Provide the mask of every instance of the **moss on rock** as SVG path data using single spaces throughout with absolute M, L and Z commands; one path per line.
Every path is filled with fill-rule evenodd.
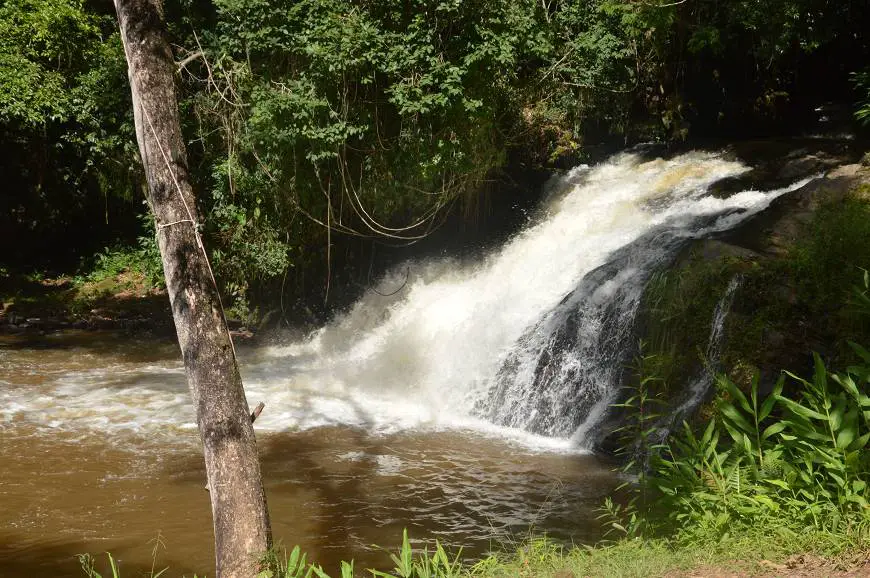
M 732 277 L 739 274 L 742 280 L 726 322 L 720 362 L 723 370 L 735 383 L 747 385 L 754 371 L 762 373 L 762 383 L 772 383 L 782 368 L 804 373 L 812 364 L 811 352 L 816 351 L 827 361 L 843 364 L 853 361 L 848 341 L 870 343 L 870 321 L 855 312 L 854 295 L 866 269 L 870 269 L 870 172 L 856 164 L 838 168 L 777 203 L 768 214 L 763 214 L 721 240 L 698 241 L 688 248 L 669 270 L 654 277 L 648 285 L 641 311 L 641 335 L 649 353 L 657 358 L 657 374 L 669 383 L 668 391 L 678 394 L 701 369 L 715 309 Z

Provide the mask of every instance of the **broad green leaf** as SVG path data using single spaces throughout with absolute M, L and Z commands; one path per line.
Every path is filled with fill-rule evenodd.
M 298 545 L 293 548 L 287 562 L 287 568 L 294 570 L 299 567 L 299 561 L 301 549 Z
M 835 375 L 831 377 L 839 384 L 853 397 L 857 399 L 859 398 L 860 394 L 856 384 L 854 382 L 851 377 L 847 375 L 843 376 Z
M 720 410 L 723 416 L 732 423 L 740 428 L 744 433 L 754 434 L 755 429 L 746 419 L 743 414 L 738 411 L 733 405 L 727 403 L 722 405 Z
M 814 366 L 813 382 L 819 390 L 821 392 L 827 391 L 827 371 L 821 358 L 818 353 L 813 352 Z
M 799 416 L 811 419 L 823 420 L 827 421 L 827 416 L 804 406 L 788 398 L 782 396 L 778 396 L 777 399 L 787 407 L 791 411 Z
M 761 436 L 762 440 L 765 440 L 785 430 L 787 426 L 787 422 L 783 421 L 779 421 L 767 427 L 764 431 Z
M 733 426 L 730 421 L 724 421 L 723 424 L 726 430 L 735 443 L 740 443 L 742 440 L 743 433 Z
M 758 420 L 760 422 L 767 418 L 770 414 L 777 400 L 777 398 L 782 392 L 784 384 L 784 376 L 780 376 L 775 385 L 773 390 L 764 401 L 759 411 Z
M 832 431 L 836 431 L 840 429 L 842 425 L 845 409 L 844 404 L 838 403 L 830 412 L 828 419 L 829 419 L 829 424 Z
M 738 403 L 743 410 L 750 414 L 754 413 L 746 397 L 732 381 L 726 377 L 722 376 L 720 379 L 720 384 L 722 384 L 728 392 L 734 401 Z
M 869 432 L 857 438 L 849 445 L 848 450 L 853 451 L 863 450 L 867 445 L 868 441 L 870 441 L 870 432 Z
M 713 432 L 715 425 L 715 420 L 711 420 L 704 432 L 700 441 L 700 445 L 703 447 L 708 447 L 712 438 Z
M 841 488 L 845 486 L 846 484 L 845 479 L 837 474 L 833 472 L 828 472 L 829 476 L 834 479 Z
M 748 435 L 743 434 L 742 438 L 742 442 L 744 450 L 748 455 L 753 454 L 753 449 L 751 441 Z
M 857 430 L 852 427 L 844 427 L 839 433 L 836 438 L 836 446 L 841 449 L 845 449 L 849 447 L 856 438 Z
M 863 347 L 860 344 L 850 341 L 848 343 L 855 353 L 859 355 L 866 363 L 870 364 L 870 353 Z M 865 270 L 865 276 L 868 274 Z

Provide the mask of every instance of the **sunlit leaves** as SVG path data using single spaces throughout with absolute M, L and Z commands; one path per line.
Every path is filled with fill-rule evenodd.
M 776 512 L 784 512 L 789 520 L 835 530 L 844 519 L 866 524 L 868 515 L 867 479 L 870 475 L 870 462 L 866 449 L 870 436 L 870 422 L 865 413 L 866 396 L 855 380 L 856 375 L 866 375 L 866 366 L 851 367 L 846 374 L 833 374 L 827 370 L 820 357 L 816 354 L 814 375 L 809 381 L 789 373 L 797 389 L 785 396 L 785 382 L 781 377 L 764 400 L 759 396 L 760 380 L 755 374 L 747 394 L 724 376 L 718 379 L 723 397 L 718 404 L 718 417 L 708 424 L 700 439 L 687 424 L 683 433 L 672 440 L 668 451 L 657 456 L 649 482 L 662 493 L 657 506 L 666 520 L 702 524 L 723 519 L 750 524 Z M 729 442 L 725 443 L 717 435 L 720 428 L 727 430 Z
M 9 0 L 0 7 L 0 121 L 16 121 L 30 125 L 39 125 L 51 121 L 66 121 L 75 113 L 69 90 L 75 87 L 78 75 L 87 71 L 99 52 L 100 34 L 100 18 L 84 10 L 81 2 L 61 0 Z

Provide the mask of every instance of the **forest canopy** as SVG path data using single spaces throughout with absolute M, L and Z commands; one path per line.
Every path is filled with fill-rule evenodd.
M 870 71 L 867 64 L 870 5 L 862 0 L 684 0 L 672 2 L 613 0 L 370 0 L 187 0 L 166 4 L 191 167 L 218 276 L 225 292 L 242 305 L 293 270 L 299 292 L 306 292 L 304 271 L 322 272 L 327 259 L 352 260 L 352 251 L 337 257 L 332 245 L 376 238 L 405 244 L 427 235 L 450 213 L 477 214 L 481 190 L 511 167 L 565 167 L 584 157 L 595 145 L 800 132 L 810 125 L 814 108 L 825 102 L 846 103 L 860 119 L 870 119 Z M 111 6 L 92 0 L 7 0 L 0 9 L 0 173 L 6 192 L 0 199 L 0 236 L 4 246 L 21 249 L 3 255 L 4 267 L 76 269 L 104 247 L 146 245 L 151 234 L 142 195 L 143 178 L 137 157 L 124 58 Z

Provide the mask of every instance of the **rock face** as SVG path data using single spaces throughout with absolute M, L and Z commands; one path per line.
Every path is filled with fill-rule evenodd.
M 792 194 L 778 198 L 764 213 L 730 233 L 727 237 L 729 243 L 735 244 L 768 256 L 784 255 L 798 241 L 820 207 L 841 202 L 850 191 L 857 190 L 862 183 L 870 182 L 870 169 L 859 164 L 839 165 Z
M 770 386 L 784 368 L 801 374 L 810 366 L 812 350 L 829 359 L 839 359 L 842 347 L 835 342 L 861 338 L 859 333 L 849 333 L 843 328 L 850 328 L 849 294 L 860 281 L 859 261 L 870 269 L 870 242 L 852 249 L 847 244 L 824 252 L 812 248 L 826 243 L 814 237 L 828 224 L 819 222 L 820 215 L 849 218 L 854 203 L 870 203 L 870 167 L 860 163 L 862 152 L 849 149 L 848 144 L 826 143 L 814 149 L 802 144 L 787 151 L 783 142 L 736 145 L 732 153 L 755 168 L 746 174 L 715 184 L 716 195 L 727 196 L 747 189 L 775 189 L 818 174 L 803 187 L 774 201 L 766 211 L 715 239 L 697 240 L 685 249 L 669 269 L 648 285 L 641 307 L 638 326 L 641 339 L 648 345 L 645 353 L 654 359 L 649 370 L 662 379 L 658 393 L 673 409 L 712 361 L 738 384 L 747 385 L 754 371 L 761 372 L 763 390 Z M 716 360 L 707 359 L 705 349 L 716 304 L 731 279 L 741 279 L 724 324 L 721 349 Z M 818 290 L 813 275 L 824 277 L 823 271 L 838 269 L 840 261 L 853 263 L 854 277 L 845 272 L 844 286 Z M 615 430 L 626 423 L 618 414 L 608 416 L 605 429 Z M 609 452 L 618 445 L 614 435 L 604 435 L 599 447 Z M 753 164 L 753 155 L 762 158 Z
M 707 239 L 696 242 L 691 251 L 694 257 L 710 262 L 720 261 L 728 258 L 748 260 L 757 259 L 761 254 L 748 248 L 739 246 L 734 244 L 715 239 Z M 678 263 L 679 266 L 684 263 Z
M 837 139 L 786 139 L 751 141 L 733 144 L 726 149 L 728 155 L 751 166 L 752 170 L 739 176 L 721 181 L 712 188 L 714 194 L 727 195 L 754 187 L 768 189 L 783 187 L 803 178 L 817 174 L 822 174 L 844 164 L 856 163 L 860 161 L 861 151 L 852 141 Z

